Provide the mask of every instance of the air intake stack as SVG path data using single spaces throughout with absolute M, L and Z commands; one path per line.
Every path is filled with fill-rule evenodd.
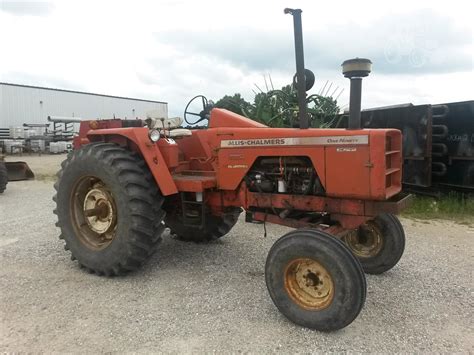
M 361 129 L 361 100 L 362 78 L 368 76 L 371 71 L 372 62 L 368 59 L 360 58 L 348 59 L 342 63 L 342 71 L 344 76 L 350 79 L 351 82 L 350 87 L 350 95 L 349 114 L 348 129 Z

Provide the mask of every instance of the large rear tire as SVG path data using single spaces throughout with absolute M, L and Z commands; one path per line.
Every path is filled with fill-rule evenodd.
M 3 193 L 6 189 L 6 187 L 8 183 L 8 174 L 6 166 L 4 162 L 5 161 L 0 161 L 0 193 Z
M 328 234 L 314 229 L 300 229 L 288 233 L 279 239 L 271 248 L 268 255 L 265 268 L 265 277 L 268 290 L 275 305 L 288 319 L 297 324 L 313 329 L 324 331 L 331 331 L 343 328 L 351 323 L 357 316 L 363 307 L 366 296 L 366 282 L 364 273 L 360 264 L 345 245 L 340 241 Z
M 137 269 L 146 261 L 156 248 L 164 228 L 162 221 L 165 214 L 161 207 L 163 200 L 153 179 L 144 162 L 138 155 L 116 145 L 108 143 L 97 143 L 87 145 L 71 152 L 63 163 L 55 187 L 57 194 L 53 199 L 58 204 L 54 212 L 58 217 L 57 225 L 61 230 L 60 239 L 65 239 L 65 250 L 70 250 L 72 259 L 78 261 L 81 266 L 100 275 L 120 275 Z
M 343 240 L 356 257 L 358 258 L 365 272 L 369 274 L 381 274 L 391 269 L 398 263 L 402 256 L 405 248 L 405 235 L 403 227 L 397 217 L 391 214 L 381 214 L 372 221 L 370 221 L 356 230 L 346 235 Z

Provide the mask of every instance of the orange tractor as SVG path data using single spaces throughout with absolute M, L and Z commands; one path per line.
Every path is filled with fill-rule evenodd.
M 349 325 L 360 312 L 366 297 L 365 272 L 379 274 L 391 269 L 399 260 L 404 250 L 405 238 L 402 226 L 395 216 L 406 204 L 410 197 L 401 194 L 401 132 L 393 129 L 360 129 L 360 80 L 370 72 L 370 61 L 357 59 L 344 62 L 343 71 L 351 80 L 350 129 L 310 129 L 305 111 L 306 84 L 301 33 L 301 10 L 285 9 L 294 17 L 298 89 L 300 101 L 298 121 L 300 128 L 271 128 L 226 110 L 214 108 L 203 95 L 195 97 L 202 105 L 201 112 L 189 112 L 189 103 L 183 115 L 188 123 L 192 115 L 208 122 L 206 129 L 183 129 L 181 118 L 165 118 L 150 112 L 146 120 L 103 120 L 83 121 L 72 151 L 64 162 L 55 186 L 58 222 L 66 247 L 81 266 L 99 275 L 119 275 L 138 269 L 156 249 L 166 226 L 181 240 L 199 242 L 210 241 L 224 236 L 232 229 L 244 209 L 246 222 L 275 223 L 296 228 L 275 242 L 269 252 L 265 268 L 265 279 L 271 297 L 277 308 L 293 322 L 317 330 L 335 330 Z

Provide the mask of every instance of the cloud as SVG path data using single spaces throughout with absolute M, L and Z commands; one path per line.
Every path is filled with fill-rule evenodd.
M 295 66 L 292 62 L 293 54 L 291 38 L 291 34 L 273 33 L 246 28 L 238 29 L 233 28 L 231 29 L 210 34 L 208 32 L 192 31 L 163 31 L 154 35 L 157 41 L 174 47 L 191 56 L 196 55 L 207 55 L 227 62 L 238 67 L 250 70 L 256 70 L 263 71 L 273 69 L 279 70 L 286 69 L 290 66 Z M 281 36 L 287 37 L 283 45 Z
M 172 103 L 169 110 L 175 114 L 182 114 L 181 110 L 186 104 L 189 99 L 198 94 L 204 94 L 210 99 L 216 100 L 228 93 L 239 92 L 251 99 L 253 96 L 252 91 L 253 83 L 262 81 L 261 74 L 237 67 L 220 59 L 200 54 L 190 55 L 186 53 L 172 53 L 168 55 L 150 57 L 145 64 L 136 71 L 136 77 L 142 87 L 154 92 L 161 99 Z
M 34 74 L 23 72 L 10 71 L 2 74 L 1 78 L 4 82 L 27 85 L 39 86 L 53 88 L 65 89 L 77 91 L 83 91 L 85 87 L 77 83 L 58 76 L 41 74 Z
M 419 10 L 409 14 L 387 15 L 364 25 L 351 22 L 335 24 L 322 33 L 312 29 L 307 30 L 303 28 L 305 47 L 306 66 L 315 71 L 338 70 L 341 63 L 346 59 L 356 57 L 367 57 L 373 61 L 374 69 L 384 74 L 420 74 L 457 72 L 472 70 L 472 32 L 467 28 L 457 28 L 455 23 L 449 18 L 430 10 Z M 250 28 L 242 28 L 212 33 L 201 31 L 164 31 L 154 35 L 158 42 L 167 44 L 193 55 L 199 54 L 208 55 L 247 69 L 260 71 L 279 70 L 283 71 L 294 70 L 294 55 L 292 32 L 279 29 L 270 31 Z
M 44 16 L 50 14 L 54 9 L 54 4 L 50 2 L 46 1 L 8 1 L 2 0 L 0 4 L 0 10 L 14 15 L 21 16 Z
M 0 56 L 0 80 L 4 81 L 156 100 L 169 102 L 170 115 L 179 115 L 190 98 L 197 94 L 204 94 L 214 101 L 227 94 L 240 93 L 248 100 L 252 99 L 256 84 L 265 90 L 263 74 L 270 74 L 275 88 L 289 84 L 295 71 L 292 19 L 281 11 L 287 4 L 280 0 L 258 2 L 247 0 L 233 3 L 205 0 L 193 2 L 179 0 L 123 2 L 114 2 L 111 16 L 111 2 L 87 0 L 13 2 L 9 0 L 0 0 L 0 42 L 10 55 Z M 372 74 L 364 80 L 363 107 L 396 104 L 402 102 L 441 102 L 472 99 L 472 35 L 472 22 L 468 8 L 445 3 L 434 4 L 428 0 L 409 0 L 393 3 L 374 2 L 370 7 L 362 7 L 351 0 L 340 2 L 299 2 L 303 9 L 303 29 L 306 67 L 316 72 L 316 84 L 311 93 L 317 93 L 327 80 L 332 83 L 331 92 L 338 87 L 345 90 L 339 100 L 343 107 L 348 101 L 349 81 L 341 76 L 340 65 L 344 60 L 356 56 L 369 58 L 374 62 Z M 76 26 L 77 19 L 86 19 L 87 25 Z M 422 10 L 426 6 L 436 10 Z

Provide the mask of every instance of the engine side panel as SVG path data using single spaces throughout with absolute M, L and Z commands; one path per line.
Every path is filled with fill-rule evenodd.
M 359 198 L 363 196 L 371 196 L 371 183 L 370 185 L 371 176 L 369 167 L 370 161 L 370 147 L 366 145 L 364 146 L 335 146 L 325 147 L 326 171 L 326 190 L 328 195 L 335 197 L 340 197 Z
M 263 148 L 242 148 L 220 149 L 218 155 L 219 166 L 217 175 L 219 187 L 224 190 L 235 190 L 259 157 L 286 157 L 301 156 L 308 157 L 311 161 L 318 175 L 323 186 L 325 186 L 325 159 L 323 147 L 315 148 L 290 147 L 285 149 L 280 148 L 276 149 L 271 147 L 265 147 Z
M 216 170 L 219 189 L 236 190 L 258 157 L 267 156 L 306 156 L 311 160 L 327 196 L 383 200 L 389 198 L 402 190 L 399 180 L 401 172 L 401 133 L 396 130 L 360 130 L 314 129 L 301 130 L 296 129 L 259 128 L 255 129 L 228 128 L 209 129 L 206 133 L 212 151 L 217 151 L 217 163 Z

